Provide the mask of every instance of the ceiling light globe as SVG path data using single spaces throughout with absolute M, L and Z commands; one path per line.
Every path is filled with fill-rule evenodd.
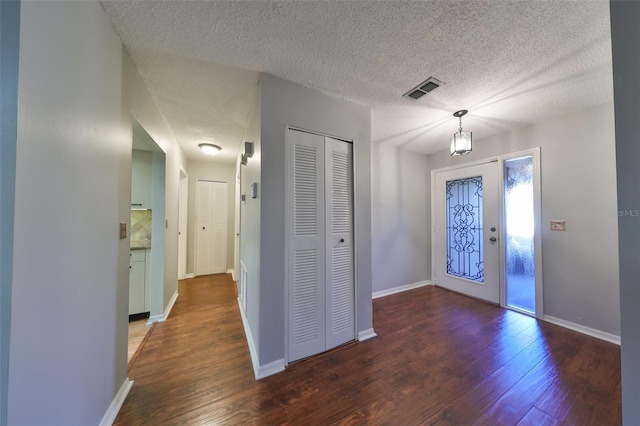
M 200 143 L 199 146 L 203 153 L 210 156 L 216 155 L 221 149 L 222 148 L 218 146 L 213 144 L 205 143 Z

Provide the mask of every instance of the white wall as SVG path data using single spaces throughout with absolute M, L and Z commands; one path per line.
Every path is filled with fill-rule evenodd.
M 640 192 L 638 188 L 640 181 L 640 121 L 637 114 L 640 109 L 640 57 L 637 52 L 637 47 L 640 43 L 640 28 L 637 21 L 640 16 L 640 2 L 611 1 L 611 12 L 612 46 L 614 78 L 616 149 L 618 192 L 618 210 L 640 211 Z M 623 420 L 624 425 L 640 425 L 640 265 L 638 253 L 638 241 L 640 241 L 640 218 L 636 216 L 620 216 L 619 221 L 619 259 L 621 307 L 622 400 Z
M 164 264 L 164 285 L 162 303 L 165 310 L 171 300 L 177 292 L 178 226 L 180 167 L 186 169 L 188 160 L 178 144 L 164 117 L 157 108 L 141 77 L 137 72 L 126 51 L 122 48 L 123 74 L 122 98 L 123 103 L 122 112 L 126 117 L 128 134 L 131 134 L 131 116 L 133 116 L 165 154 L 165 212 L 166 226 L 164 230 L 165 241 Z M 128 272 L 129 259 L 127 254 L 125 258 Z M 130 186 L 130 182 L 126 181 L 125 185 Z
M 451 157 L 446 150 L 429 156 L 429 167 L 434 169 L 540 146 L 541 153 L 542 237 L 544 299 L 544 314 L 619 336 L 620 328 L 617 220 L 615 143 L 614 136 L 613 105 L 609 103 L 553 119 L 516 131 L 474 141 L 473 153 L 463 157 Z M 567 232 L 550 231 L 549 224 L 552 219 L 566 220 Z
M 185 158 L 97 2 L 23 2 L 21 21 L 18 127 L 16 170 L 12 313 L 8 397 L 8 424 L 99 424 L 127 375 L 127 345 L 129 240 L 118 238 L 119 222 L 129 223 L 132 135 L 132 114 L 167 154 L 166 208 L 169 225 L 165 250 L 165 305 L 177 287 L 177 196 L 180 164 Z
M 132 153 L 132 170 L 131 201 L 132 207 L 149 209 L 151 208 L 152 188 L 152 159 L 153 155 L 151 151 L 143 151 L 134 149 Z M 134 133 L 134 145 L 136 136 Z M 134 204 L 139 204 L 139 206 L 134 206 Z
M 247 270 L 246 309 L 245 313 L 250 331 L 248 338 L 252 339 L 249 345 L 254 347 L 257 352 L 259 348 L 260 327 L 259 320 L 260 286 L 260 253 L 261 211 L 261 195 L 262 191 L 261 176 L 261 163 L 262 159 L 261 138 L 261 90 L 260 83 L 257 83 L 253 97 L 253 103 L 242 141 L 254 142 L 254 155 L 248 160 L 246 165 L 240 166 L 241 184 L 241 193 L 250 194 L 250 185 L 254 182 L 258 183 L 258 198 L 247 197 L 245 202 L 240 203 L 240 260 Z
M 150 321 L 156 321 L 164 319 L 164 311 L 169 299 L 177 289 L 175 285 L 166 288 L 167 279 L 166 275 L 167 269 L 166 254 L 168 235 L 165 229 L 166 223 L 167 200 L 166 187 L 166 155 L 162 152 L 153 151 L 151 157 L 151 182 L 152 235 L 149 265 L 150 278 L 149 283 L 149 299 Z
M 194 273 L 195 269 L 195 259 L 196 243 L 195 239 L 196 217 L 196 182 L 199 180 L 225 182 L 227 183 L 228 198 L 227 227 L 227 270 L 234 269 L 234 257 L 235 251 L 234 247 L 235 235 L 235 199 L 236 181 L 235 164 L 213 162 L 195 161 L 189 161 L 187 172 L 189 176 L 188 205 L 187 261 L 187 273 Z
M 356 316 L 357 331 L 372 329 L 371 278 L 371 115 L 370 108 L 341 100 L 322 93 L 263 73 L 261 77 L 261 185 L 258 198 L 261 216 L 260 243 L 260 255 L 259 356 L 261 366 L 284 358 L 284 340 L 285 242 L 285 138 L 286 126 L 293 126 L 354 141 L 355 228 Z M 243 188 L 250 183 L 243 180 Z
M 0 425 L 5 425 L 7 420 L 7 398 L 10 331 L 13 254 L 13 238 L 15 195 L 15 168 L 17 133 L 17 107 L 20 13 L 20 2 L 0 2 L 0 49 L 2 53 L 0 61 L 0 91 L 2 99 L 0 117 Z
M 376 292 L 414 283 L 430 280 L 431 275 L 430 260 L 430 209 L 429 190 L 430 174 L 426 155 L 386 145 L 383 141 L 374 140 L 372 147 L 372 198 L 371 202 L 372 226 L 372 265 L 373 291 Z

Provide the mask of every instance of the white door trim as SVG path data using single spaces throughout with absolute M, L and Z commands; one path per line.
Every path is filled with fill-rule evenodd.
M 504 196 L 503 192 L 504 182 L 504 164 L 506 160 L 532 155 L 534 166 L 533 174 L 534 182 L 534 219 L 535 225 L 534 236 L 535 258 L 536 304 L 535 318 L 544 319 L 543 289 L 542 238 L 541 189 L 541 147 L 536 147 L 526 150 L 518 151 L 460 164 L 431 170 L 431 275 L 431 279 L 434 283 L 436 262 L 435 255 L 435 228 L 436 224 L 435 205 L 435 177 L 436 173 L 492 162 L 498 162 L 499 198 L 501 213 L 499 219 L 499 228 L 504 235 Z M 504 239 L 500 237 L 500 306 L 506 308 L 505 301 L 504 263 L 505 255 Z M 529 315 L 527 312 L 518 311 Z
M 181 164 L 179 170 L 179 190 L 178 223 L 178 280 L 186 279 L 187 271 L 188 221 L 188 198 L 189 176 Z M 185 235 L 181 235 L 183 231 Z

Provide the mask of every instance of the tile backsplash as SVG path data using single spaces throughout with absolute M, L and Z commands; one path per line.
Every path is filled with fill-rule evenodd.
M 131 210 L 130 242 L 132 247 L 149 246 L 151 241 L 152 210 Z

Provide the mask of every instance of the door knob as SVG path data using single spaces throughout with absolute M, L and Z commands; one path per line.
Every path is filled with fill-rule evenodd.
M 341 238 L 340 241 L 340 243 L 343 243 L 345 241 L 344 238 Z
M 496 237 L 491 237 L 490 240 L 492 242 L 496 242 L 497 241 Z
M 205 227 L 201 228 L 204 230 L 205 230 Z
M 490 228 L 492 232 L 495 232 L 496 230 L 496 228 L 494 227 L 492 227 Z

